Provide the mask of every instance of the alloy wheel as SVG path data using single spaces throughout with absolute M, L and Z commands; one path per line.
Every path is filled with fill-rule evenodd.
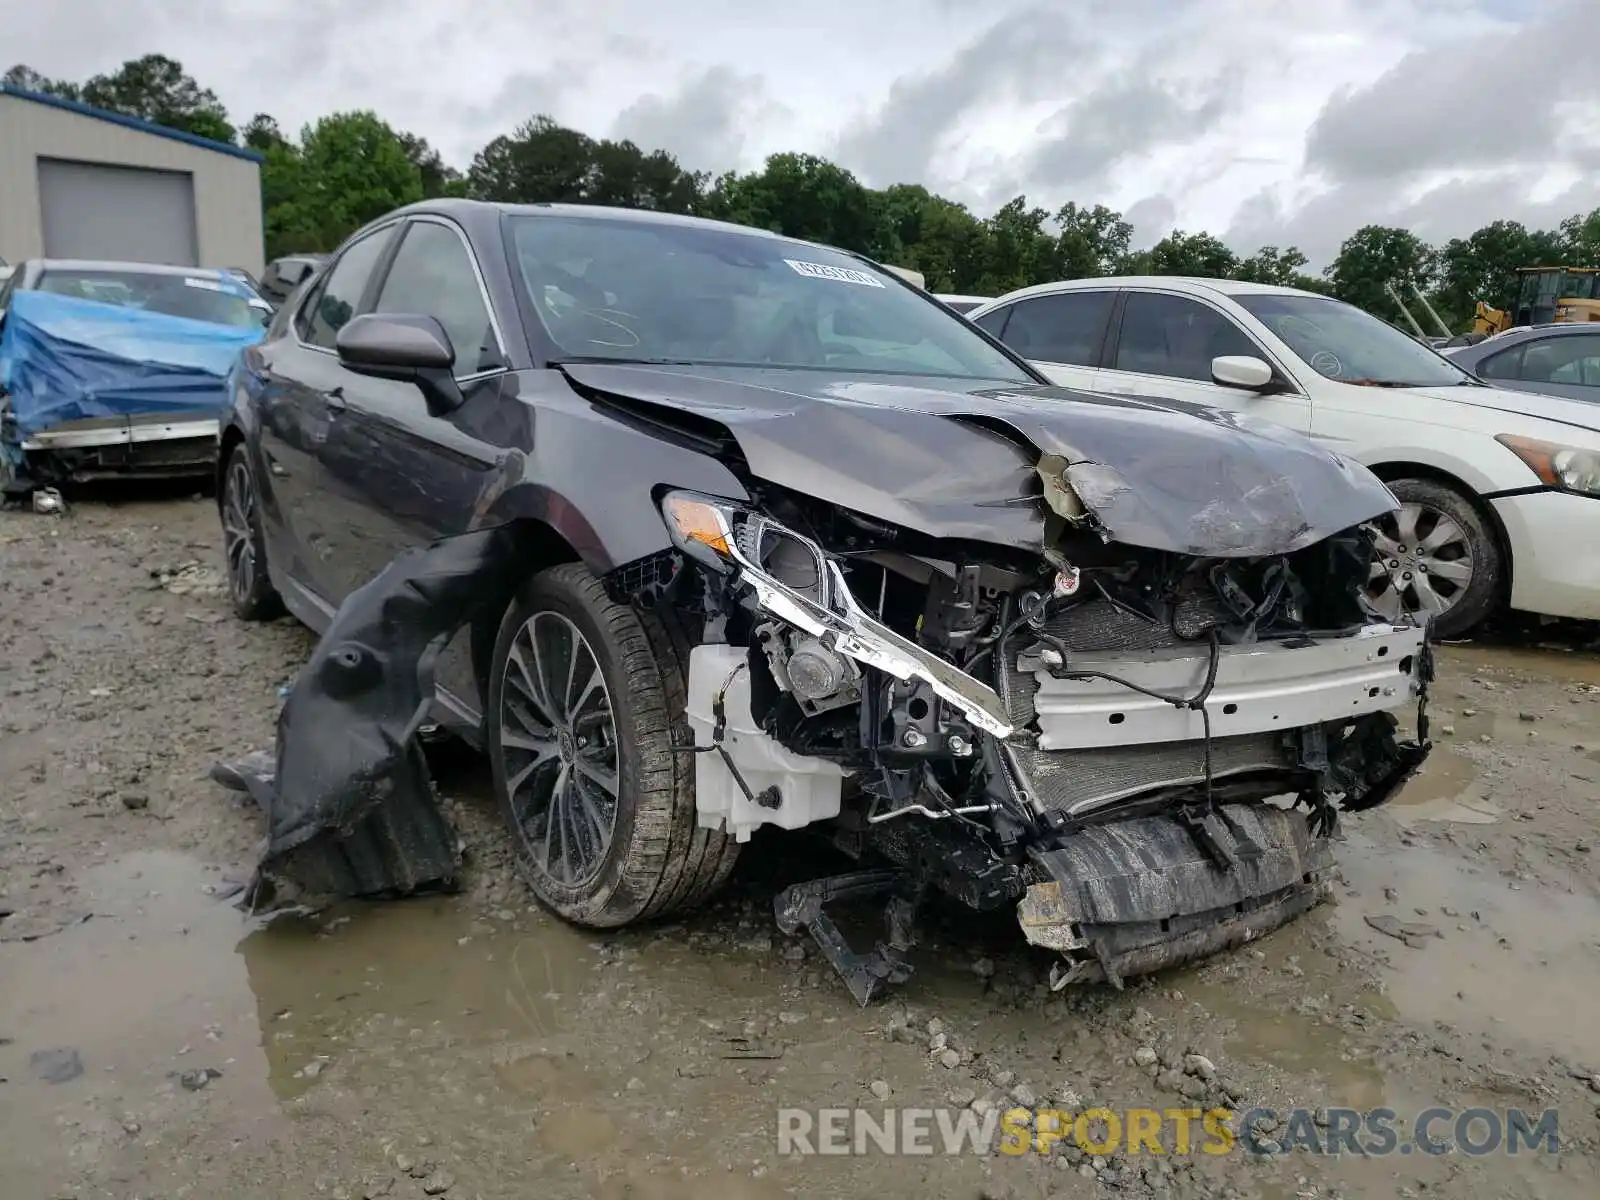
M 594 650 L 577 626 L 563 614 L 543 610 L 529 617 L 511 640 L 499 712 L 499 745 L 510 810 L 533 869 L 561 887 L 575 887 L 593 878 L 606 858 L 615 828 L 619 790 L 619 751 L 611 699 Z
M 237 456 L 229 469 L 226 481 L 222 509 L 222 518 L 229 585 L 234 599 L 241 604 L 248 603 L 256 585 L 258 568 L 254 530 L 256 497 L 254 486 L 246 461 Z
M 1367 588 L 1368 600 L 1381 615 L 1392 621 L 1417 613 L 1434 620 L 1454 606 L 1466 593 L 1476 568 L 1469 533 L 1457 520 L 1431 505 L 1407 501 L 1396 511 L 1369 523 L 1376 542 Z

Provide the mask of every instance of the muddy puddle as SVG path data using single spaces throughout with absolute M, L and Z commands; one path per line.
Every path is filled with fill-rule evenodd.
M 1399 1017 L 1423 1027 L 1445 1023 L 1462 1033 L 1579 1062 L 1600 1062 L 1600 1028 L 1593 1020 L 1593 998 L 1600 993 L 1600 902 L 1580 891 L 1518 883 L 1465 863 L 1458 857 L 1416 845 L 1398 849 L 1381 848 L 1365 836 L 1350 837 L 1340 858 L 1343 877 L 1356 894 L 1335 906 L 1330 917 L 1344 942 L 1373 956 Z M 1397 921 L 1415 933 L 1402 940 L 1376 929 L 1368 918 Z

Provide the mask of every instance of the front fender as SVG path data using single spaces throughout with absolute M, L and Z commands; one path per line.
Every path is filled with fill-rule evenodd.
M 530 409 L 533 427 L 529 451 L 512 450 L 476 504 L 474 525 L 491 525 L 522 518 L 539 520 L 559 534 L 597 575 L 672 547 L 656 499 L 664 489 L 680 488 L 742 501 L 750 498 L 738 478 L 716 458 L 624 422 L 569 392 L 564 396 L 542 395 Z

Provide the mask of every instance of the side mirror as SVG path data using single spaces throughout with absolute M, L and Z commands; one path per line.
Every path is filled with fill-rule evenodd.
M 1213 382 L 1223 386 L 1261 392 L 1274 382 L 1274 372 L 1270 365 L 1259 357 L 1240 355 L 1236 356 L 1220 356 L 1212 359 L 1211 370 Z
M 366 314 L 352 318 L 339 329 L 335 342 L 340 363 L 351 371 L 375 377 L 417 383 L 433 415 L 442 415 L 459 408 L 465 399 L 453 377 L 455 354 L 447 331 L 437 319 L 423 314 Z
M 291 290 L 303 282 L 313 271 L 312 263 L 302 260 L 281 263 L 276 270 L 280 281 L 286 290 Z

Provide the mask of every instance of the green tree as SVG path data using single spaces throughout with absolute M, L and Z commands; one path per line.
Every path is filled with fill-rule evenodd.
M 280 154 L 270 173 L 284 172 L 279 184 L 294 184 L 294 194 L 283 213 L 279 236 L 295 240 L 301 250 L 330 250 L 358 227 L 392 210 L 424 198 L 421 175 L 398 134 L 371 111 L 356 111 L 325 116 L 302 132 L 298 155 Z
M 0 83 L 23 90 L 73 100 L 80 100 L 80 88 L 74 82 L 50 79 L 27 65 L 18 63 L 12 66 L 0 78 Z
M 1269 245 L 1261 248 L 1252 256 L 1239 261 L 1233 272 L 1234 278 L 1244 281 L 1281 286 L 1299 287 L 1305 278 L 1301 270 L 1308 262 L 1306 256 L 1295 247 L 1284 249 Z
M 1371 224 L 1358 230 L 1343 242 L 1335 259 L 1324 272 L 1335 296 L 1394 323 L 1403 323 L 1403 317 L 1385 289 L 1390 282 L 1404 297 L 1412 287 L 1427 292 L 1435 275 L 1437 255 L 1432 248 L 1408 230 Z
M 272 149 L 289 145 L 288 139 L 284 136 L 276 120 L 268 114 L 258 113 L 244 126 L 240 133 L 242 144 L 248 148 L 264 154 Z
M 1600 267 L 1600 207 L 1587 214 L 1575 214 L 1562 221 L 1559 226 L 1557 247 L 1562 253 L 1563 263 L 1541 263 L 1528 265 L 1562 265 L 1578 267 Z
M 1229 278 L 1239 264 L 1236 255 L 1216 237 L 1205 232 L 1189 233 L 1175 231 L 1156 243 L 1149 251 L 1149 274 L 1212 278 Z
M 424 197 L 429 199 L 447 196 L 459 196 L 467 194 L 465 178 L 461 172 L 445 163 L 438 151 L 429 144 L 425 138 L 401 131 L 398 136 L 408 158 L 418 170 Z
M 1014 289 L 1060 278 L 1057 236 L 1051 225 L 1051 216 L 1046 210 L 1029 205 L 1025 196 L 1017 196 L 1005 204 L 984 222 L 988 234 L 983 273 L 975 282 L 976 290 L 984 294 L 998 295 Z
M 126 61 L 115 73 L 94 76 L 82 86 L 80 98 L 87 104 L 222 142 L 234 142 L 235 132 L 219 99 L 210 89 L 203 88 L 185 72 L 181 63 L 158 53 Z
M 1128 256 L 1133 229 L 1120 213 L 1103 205 L 1081 206 L 1069 201 L 1058 210 L 1055 219 L 1060 228 L 1057 244 L 1056 259 L 1061 278 L 1066 279 L 1101 276 L 1110 272 Z
M 849 171 L 816 155 L 788 153 L 770 156 L 760 172 L 744 175 L 727 173 L 715 181 L 706 197 L 705 211 L 721 218 L 862 253 L 879 260 L 891 259 L 901 248 L 893 233 L 893 217 L 882 193 L 867 188 Z

